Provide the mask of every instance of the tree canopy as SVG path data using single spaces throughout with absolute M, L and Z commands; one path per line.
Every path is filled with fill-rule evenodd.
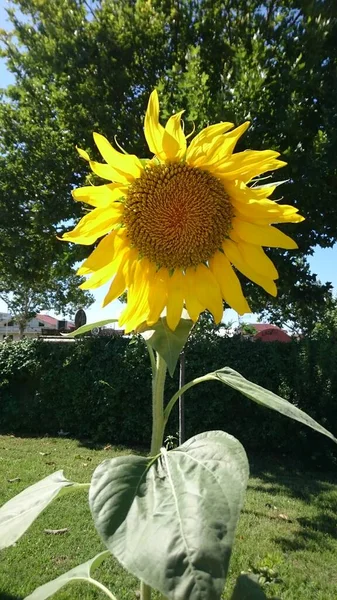
M 0 110 L 0 234 L 0 270 L 9 272 L 19 261 L 21 275 L 26 272 L 30 279 L 54 261 L 64 265 L 64 273 L 91 249 L 55 243 L 55 233 L 60 234 L 75 219 L 83 214 L 83 208 L 71 199 L 71 189 L 87 180 L 87 164 L 75 153 L 75 144 L 95 154 L 91 131 L 98 131 L 130 152 L 148 156 L 142 129 L 142 121 L 149 93 L 155 87 L 159 90 L 163 119 L 178 110 L 184 109 L 185 130 L 189 132 L 220 120 L 230 120 L 237 124 L 248 118 L 252 124 L 238 148 L 278 149 L 289 165 L 279 175 L 287 182 L 280 188 L 283 200 L 298 207 L 307 220 L 301 225 L 283 227 L 299 244 L 299 252 L 270 252 L 280 271 L 279 296 L 275 301 L 247 282 L 245 286 L 254 310 L 266 309 L 275 318 L 288 318 L 289 305 L 296 319 L 305 306 L 304 322 L 313 323 L 316 308 L 324 304 L 330 286 L 322 286 L 310 272 L 306 258 L 315 246 L 330 247 L 337 241 L 336 185 L 337 123 L 337 17 L 333 1 L 323 0 L 149 0 L 13 0 L 10 12 L 11 29 L 1 32 L 2 53 L 15 77 L 15 84 L 2 91 Z M 36 274 L 29 272 L 36 260 Z

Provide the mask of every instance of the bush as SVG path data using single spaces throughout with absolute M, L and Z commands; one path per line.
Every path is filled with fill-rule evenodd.
M 136 447 L 149 445 L 151 423 L 151 372 L 146 350 L 142 341 L 136 338 L 131 341 L 124 338 L 96 338 L 86 337 L 71 343 L 51 343 L 34 340 L 0 345 L 0 432 L 33 435 L 56 434 L 61 430 L 75 437 Z M 221 367 L 230 366 L 249 379 L 277 393 L 304 410 L 329 429 L 334 430 L 337 419 L 337 350 L 334 341 L 326 340 L 292 342 L 288 344 L 251 342 L 235 338 L 207 337 L 191 340 L 186 349 L 186 381 Z M 273 412 L 256 405 L 235 391 L 217 382 L 211 382 L 191 388 L 185 395 L 187 437 L 208 429 L 223 429 L 236 436 L 248 450 L 263 452 L 289 452 L 320 459 L 334 452 L 333 444 L 322 436 Z M 167 433 L 174 434 L 178 429 L 176 408 L 170 420 Z M 167 400 L 177 388 L 177 372 L 174 380 L 168 379 Z

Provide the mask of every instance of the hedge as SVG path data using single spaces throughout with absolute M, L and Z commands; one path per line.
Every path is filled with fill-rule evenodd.
M 80 439 L 138 447 L 146 447 L 149 441 L 151 424 L 150 381 L 150 367 L 145 347 L 140 339 L 86 337 L 71 343 L 51 343 L 34 340 L 0 345 L 0 432 L 25 435 L 55 435 L 60 431 Z M 221 367 L 230 366 L 251 380 L 279 394 L 305 411 L 333 432 L 337 434 L 337 347 L 333 340 L 316 341 L 306 340 L 288 343 L 265 343 L 215 337 L 191 342 L 186 349 L 186 381 Z M 209 429 L 223 429 L 236 436 L 249 451 L 295 453 L 297 458 L 308 456 L 318 459 L 336 456 L 333 443 L 312 431 L 275 413 L 254 404 L 235 391 L 217 382 L 211 382 L 193 387 L 185 395 L 187 436 Z M 177 429 L 177 410 L 173 410 L 167 433 L 175 435 Z M 177 373 L 174 379 L 168 379 L 167 400 L 177 387 Z

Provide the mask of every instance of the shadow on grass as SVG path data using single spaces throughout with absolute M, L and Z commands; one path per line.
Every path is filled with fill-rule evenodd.
M 5 592 L 0 591 L 0 600 L 23 600 L 23 597 L 21 596 L 14 596 Z
M 314 499 L 321 494 L 331 491 L 337 486 L 337 470 L 319 471 L 314 463 L 309 463 L 303 464 L 299 461 L 293 460 L 291 456 L 280 457 L 280 456 L 269 455 L 268 457 L 259 458 L 253 457 L 250 461 L 251 477 L 257 477 L 263 481 L 264 485 L 254 485 L 254 489 L 272 495 L 282 493 L 287 495 L 291 498 L 298 499 L 306 503 L 310 503 Z
M 299 526 L 291 537 L 280 537 L 275 539 L 276 543 L 280 545 L 283 551 L 297 551 L 304 550 L 321 551 L 322 547 L 333 549 L 332 540 L 337 540 L 337 498 L 336 494 L 337 484 L 337 473 L 332 471 L 323 472 L 292 461 L 286 456 L 283 461 L 278 457 L 268 457 L 268 459 L 254 459 L 251 466 L 252 476 L 261 479 L 264 485 L 254 484 L 252 486 L 255 491 L 262 492 L 272 497 L 281 494 L 300 501 L 308 505 L 308 513 L 310 504 L 314 509 L 314 514 L 299 516 L 291 521 Z M 262 513 L 258 517 L 273 518 Z
M 285 538 L 276 538 L 275 542 L 280 545 L 283 551 L 296 551 L 305 550 L 320 551 L 322 548 L 333 551 L 336 547 L 328 540 L 337 539 L 337 523 L 336 519 L 337 509 L 337 502 L 333 502 L 328 509 L 326 503 L 324 509 L 312 518 L 300 517 L 296 520 L 300 527 L 295 533 L 293 539 Z

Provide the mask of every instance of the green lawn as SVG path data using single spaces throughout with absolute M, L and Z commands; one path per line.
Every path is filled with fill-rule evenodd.
M 264 465 L 253 461 L 251 477 L 245 505 L 238 529 L 227 588 L 231 590 L 237 574 L 250 568 L 268 581 L 263 586 L 269 598 L 287 600 L 337 600 L 337 479 L 335 473 L 297 471 L 288 459 L 285 467 L 271 459 Z M 98 553 L 103 547 L 93 527 L 87 503 L 86 491 L 80 490 L 55 501 L 34 524 L 27 533 L 15 546 L 0 553 L 0 600 L 22 599 L 42 583 L 54 578 Z M 122 448 L 90 449 L 73 440 L 48 438 L 38 439 L 22 439 L 9 436 L 0 436 L 0 504 L 53 471 L 63 468 L 67 477 L 80 482 L 89 481 L 93 470 L 103 459 L 125 453 Z M 116 561 L 108 559 L 94 575 L 111 589 L 119 600 L 136 600 L 138 586 L 137 581 L 120 568 Z M 57 600 L 91 600 L 107 597 L 85 584 L 72 584 L 53 597 Z M 63 535 L 47 535 L 43 530 L 69 528 Z

